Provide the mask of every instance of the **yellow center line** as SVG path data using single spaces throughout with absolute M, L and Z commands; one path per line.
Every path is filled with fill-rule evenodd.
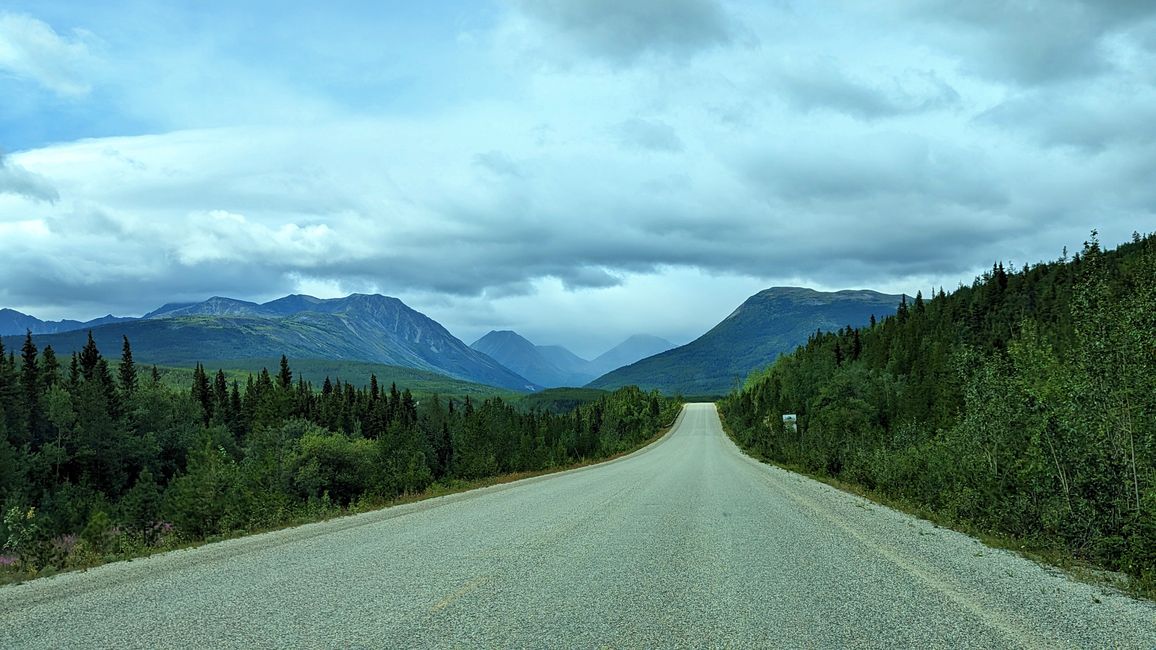
M 455 601 L 476 589 L 489 580 L 489 576 L 480 576 L 466 583 L 461 587 L 438 602 L 430 608 L 429 613 L 435 614 L 443 610 Z

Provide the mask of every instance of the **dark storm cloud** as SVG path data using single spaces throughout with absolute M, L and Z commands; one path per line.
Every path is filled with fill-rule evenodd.
M 795 108 L 803 111 L 826 110 L 843 113 L 867 120 L 896 116 L 958 106 L 961 100 L 957 91 L 931 71 L 907 73 L 904 78 L 889 78 L 882 83 L 851 78 L 833 60 L 822 58 L 807 62 L 794 61 L 781 67 L 776 76 L 784 99 Z
M 619 64 L 629 64 L 648 54 L 685 59 L 703 50 L 729 43 L 734 35 L 732 22 L 719 3 L 713 0 L 637 0 L 626 2 L 619 0 L 519 0 L 516 4 L 527 15 L 539 22 L 558 37 L 574 45 L 587 54 Z
M 94 259 L 90 252 L 88 261 L 92 269 L 79 268 L 61 255 L 46 260 L 43 256 L 16 251 L 0 269 L 0 304 L 28 306 L 34 309 L 39 306 L 52 307 L 68 304 L 68 317 L 86 318 L 111 312 L 117 315 L 140 315 L 166 303 L 199 301 L 215 295 L 250 297 L 257 295 L 290 293 L 294 285 L 285 275 L 260 263 L 222 266 L 213 264 L 173 265 L 149 263 L 146 251 L 136 251 L 137 260 L 121 259 L 122 255 L 108 255 L 106 259 Z M 43 312 L 32 314 L 43 317 Z
M 977 0 L 966 2 L 947 0 L 928 0 L 913 6 L 901 5 L 925 21 L 945 25 L 944 44 L 956 52 L 964 69 L 997 79 L 1025 85 L 1037 85 L 1090 77 L 1110 71 L 1113 64 L 1104 40 L 1106 36 L 1136 24 L 1151 21 L 1156 14 L 1156 5 L 1146 0 L 1103 1 L 1099 0 L 1053 0 L 1045 3 L 1032 0 Z
M 48 180 L 21 167 L 12 161 L 0 150 L 0 194 L 13 194 L 36 200 L 52 202 L 58 200 L 59 196 L 57 191 Z
M 1156 141 L 1156 88 L 1134 87 L 1109 100 L 1110 93 L 1073 93 L 1068 89 L 1047 89 L 1021 94 L 1000 104 L 979 116 L 978 120 L 996 125 L 1010 133 L 1027 134 L 1045 146 L 1060 146 L 1073 147 L 1094 155 L 1116 145 L 1130 147 L 1150 144 Z
M 865 136 L 835 138 L 803 134 L 798 138 L 752 152 L 745 166 L 753 190 L 781 200 L 804 203 L 862 201 L 900 197 L 916 197 L 934 206 L 948 203 L 982 209 L 997 208 L 1007 203 L 1008 198 L 1003 179 L 989 170 L 987 156 L 981 152 L 961 149 L 942 143 L 935 143 L 917 136 L 894 133 L 879 133 Z

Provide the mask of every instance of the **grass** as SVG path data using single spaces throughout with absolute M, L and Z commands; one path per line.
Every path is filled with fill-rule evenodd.
M 862 497 L 880 505 L 912 515 L 941 527 L 971 536 L 990 548 L 1011 551 L 1039 564 L 1057 568 L 1073 578 L 1087 584 L 1114 590 L 1141 599 L 1156 600 L 1156 584 L 1146 585 L 1120 572 L 1109 571 L 1074 555 L 1069 550 L 1041 543 L 1037 540 L 1019 537 L 981 529 L 952 519 L 938 512 L 916 503 L 869 489 L 864 486 L 813 472 L 804 467 L 778 461 L 744 449 L 723 422 L 723 430 L 743 452 L 764 463 L 807 477 L 845 492 Z
M 410 368 L 360 361 L 313 359 L 289 359 L 294 378 L 303 378 L 318 391 L 327 376 L 334 382 L 338 379 L 362 388 L 369 386 L 371 374 L 376 375 L 381 388 L 386 391 L 391 384 L 396 384 L 400 390 L 407 388 L 416 396 L 438 395 L 480 398 L 501 397 L 505 399 L 514 399 L 520 394 L 513 391 L 452 378 L 437 373 Z M 279 370 L 280 358 L 254 358 L 256 359 L 214 360 L 203 363 L 211 377 L 219 369 L 223 370 L 228 381 L 237 380 L 243 389 L 250 375 L 257 376 L 264 367 L 274 376 Z M 169 387 L 185 390 L 192 386 L 194 368 L 171 366 L 158 366 L 161 383 Z M 137 362 L 138 374 L 147 378 L 152 366 L 144 362 Z

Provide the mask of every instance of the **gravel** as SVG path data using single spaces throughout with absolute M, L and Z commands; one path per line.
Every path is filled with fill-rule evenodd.
M 610 463 L 370 513 L 0 588 L 0 648 L 46 647 L 342 647 L 569 647 L 1156 648 L 1156 605 L 1082 583 L 1005 551 L 746 457 L 723 435 L 712 404 L 691 404 L 671 434 L 644 450 Z

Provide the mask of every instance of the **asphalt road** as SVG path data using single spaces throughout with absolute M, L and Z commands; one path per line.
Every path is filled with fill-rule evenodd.
M 723 435 L 712 404 L 689 405 L 670 435 L 639 453 L 611 463 L 343 519 L 193 549 L 0 589 L 0 647 L 387 647 L 799 647 L 1156 648 L 1156 606 L 1077 582 L 1016 556 L 745 457 Z

